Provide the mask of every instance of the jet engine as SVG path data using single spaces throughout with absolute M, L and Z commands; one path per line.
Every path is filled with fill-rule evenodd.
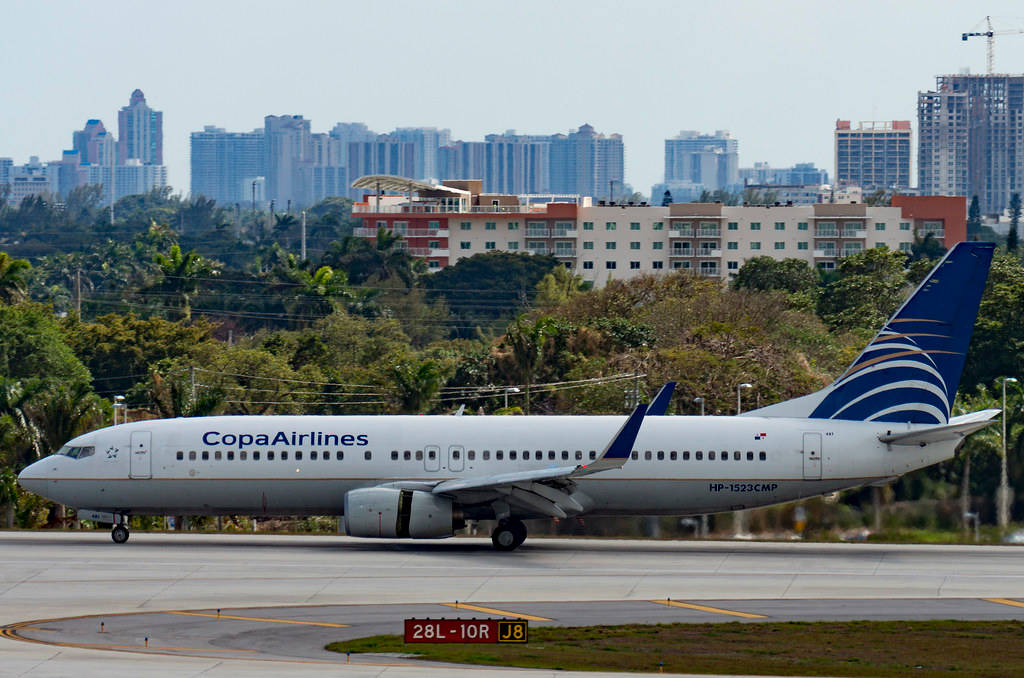
M 438 538 L 452 536 L 456 530 L 464 526 L 461 514 L 453 505 L 451 499 L 434 495 L 429 492 L 378 487 L 353 490 L 346 494 L 344 504 L 344 515 L 347 534 L 351 536 L 378 538 Z

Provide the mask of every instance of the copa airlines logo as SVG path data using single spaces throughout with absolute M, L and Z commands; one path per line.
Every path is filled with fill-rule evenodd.
M 278 431 L 273 433 L 248 434 L 244 433 L 223 433 L 216 431 L 207 431 L 202 436 L 203 444 L 210 447 L 219 446 L 227 446 L 243 448 L 252 447 L 277 447 L 281 446 L 300 447 L 317 447 L 360 446 L 368 445 L 368 436 L 364 434 L 339 434 L 316 431 L 307 433 Z
M 835 384 L 831 392 L 814 411 L 812 417 L 850 420 L 928 423 L 947 423 L 950 414 L 952 397 L 936 356 L 960 354 L 929 346 L 935 344 L 947 347 L 949 336 L 932 332 L 897 332 L 887 325 L 849 369 Z M 903 322 L 923 323 L 928 322 L 918 319 Z

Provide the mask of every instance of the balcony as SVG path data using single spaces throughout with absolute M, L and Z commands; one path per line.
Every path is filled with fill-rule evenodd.
M 703 227 L 699 230 L 698 237 L 720 237 L 721 233 L 721 229 L 717 227 L 711 228 Z
M 867 234 L 866 230 L 844 230 L 841 237 L 845 239 L 865 239 Z
M 722 255 L 722 251 L 718 249 L 701 248 L 698 252 L 699 252 L 698 256 L 708 258 L 720 258 Z
M 551 231 L 552 237 L 576 237 L 577 233 L 577 229 L 573 228 L 556 228 Z
M 550 238 L 550 231 L 546 228 L 527 228 L 525 237 L 530 238 Z
M 826 229 L 816 228 L 815 230 L 814 237 L 819 238 L 837 238 L 839 233 L 837 229 Z
M 670 238 L 690 238 L 694 237 L 694 233 L 693 229 L 677 229 L 673 230 L 670 230 L 669 234 Z
M 943 239 L 945 236 L 944 230 L 919 230 L 919 235 L 922 239 L 930 235 L 937 239 Z
M 836 251 L 831 249 L 827 250 L 821 250 L 815 249 L 813 252 L 813 256 L 816 258 L 834 258 L 836 255 Z
M 719 277 L 722 271 L 717 267 L 701 267 L 698 271 L 701 276 L 710 277 Z
M 421 247 L 408 247 L 403 250 L 411 256 L 418 257 L 449 257 L 449 249 Z
M 577 250 L 574 248 L 563 248 L 559 249 L 554 249 L 554 256 L 560 258 L 572 258 L 577 256 Z
M 404 238 L 413 237 L 449 237 L 449 230 L 446 228 L 442 229 L 406 228 L 404 229 L 392 230 L 396 235 L 400 235 Z M 378 233 L 378 228 L 356 227 L 353 232 L 356 237 L 376 237 Z
M 677 257 L 694 257 L 694 250 L 689 248 L 673 248 L 671 251 L 670 256 Z
M 377 207 L 372 200 L 368 203 L 358 203 L 353 205 L 352 213 L 361 214 L 393 214 L 397 213 L 464 214 L 468 213 L 485 214 L 518 214 L 541 213 L 546 212 L 546 204 L 519 205 L 475 206 L 464 207 L 456 205 L 417 203 L 398 205 L 382 205 Z

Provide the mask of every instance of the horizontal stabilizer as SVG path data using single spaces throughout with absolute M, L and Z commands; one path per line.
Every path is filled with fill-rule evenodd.
M 958 440 L 993 423 L 994 418 L 1000 414 L 1001 410 L 997 409 L 987 409 L 981 411 L 955 417 L 949 420 L 948 424 L 924 428 L 898 433 L 888 433 L 879 436 L 879 440 L 885 443 L 895 445 L 920 446 L 931 443 Z
M 647 416 L 662 416 L 666 414 L 673 393 L 676 386 L 676 382 L 667 382 L 659 391 L 654 398 L 648 405 L 647 410 Z

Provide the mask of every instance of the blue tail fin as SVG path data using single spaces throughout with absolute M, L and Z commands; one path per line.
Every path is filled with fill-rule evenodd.
M 941 424 L 948 422 L 994 250 L 992 243 L 963 242 L 951 249 L 852 364 L 831 386 L 811 395 L 748 412 L 752 416 L 800 417 L 865 421 Z

